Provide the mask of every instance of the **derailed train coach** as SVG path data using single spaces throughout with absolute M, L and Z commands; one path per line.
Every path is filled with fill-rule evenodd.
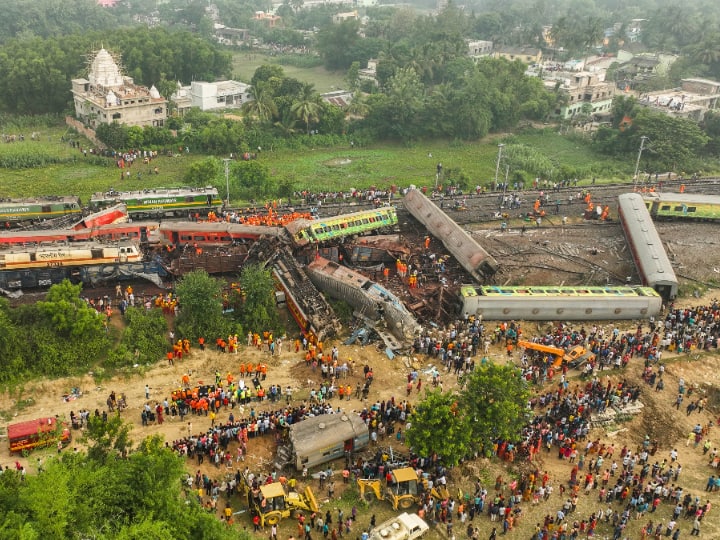
M 414 218 L 418 220 L 430 233 L 442 242 L 445 247 L 465 270 L 474 278 L 481 282 L 486 278 L 496 273 L 499 266 L 497 260 L 493 257 L 476 241 L 441 209 L 417 189 L 409 189 L 404 197 L 404 205 Z
M 651 287 L 603 286 L 485 286 L 463 285 L 460 292 L 462 314 L 481 316 L 486 320 L 561 320 L 565 321 L 578 320 L 627 320 L 646 319 L 659 314 L 662 308 L 662 297 Z
M 643 285 L 654 288 L 665 300 L 672 300 L 677 296 L 679 283 L 671 263 L 645 203 L 640 195 L 635 193 L 629 193 L 618 196 L 619 209 L 618 213 L 623 230 Z
M 335 298 L 342 299 L 370 319 L 375 320 L 384 319 L 389 332 L 402 342 L 410 341 L 421 332 L 421 328 L 413 316 L 399 299 L 388 290 L 359 273 L 324 258 L 319 257 L 307 266 L 306 270 L 309 278 L 319 290 Z

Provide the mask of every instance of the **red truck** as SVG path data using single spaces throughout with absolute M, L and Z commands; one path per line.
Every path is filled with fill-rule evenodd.
M 7 431 L 10 453 L 21 453 L 26 454 L 36 448 L 56 445 L 58 442 L 62 442 L 63 446 L 69 444 L 71 440 L 71 433 L 68 424 L 53 417 L 47 417 L 8 425 Z

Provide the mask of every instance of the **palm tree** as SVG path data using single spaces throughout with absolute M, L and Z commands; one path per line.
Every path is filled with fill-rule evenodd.
M 303 84 L 299 99 L 293 103 L 291 107 L 291 112 L 295 115 L 297 119 L 303 121 L 306 126 L 306 132 L 309 136 L 310 132 L 309 126 L 311 122 L 317 122 L 322 108 L 321 98 L 314 89 L 314 84 Z
M 267 122 L 277 116 L 277 107 L 274 101 L 269 88 L 264 84 L 259 82 L 251 87 L 250 92 L 253 99 L 245 104 L 243 109 L 246 114 L 257 117 L 263 123 Z
M 349 103 L 345 109 L 346 114 L 351 117 L 358 118 L 364 118 L 368 113 L 370 109 L 364 94 L 360 91 L 356 91 L 353 95 L 352 101 Z
M 280 119 L 273 124 L 278 130 L 281 134 L 287 137 L 291 135 L 296 132 L 295 125 L 297 120 L 293 117 L 291 112 L 286 110 L 282 115 Z

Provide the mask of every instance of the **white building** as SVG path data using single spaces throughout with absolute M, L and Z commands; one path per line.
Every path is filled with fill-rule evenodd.
M 85 124 L 95 129 L 100 124 L 116 123 L 132 126 L 163 126 L 167 115 L 167 100 L 162 97 L 154 86 L 149 88 L 133 84 L 133 79 L 122 74 L 115 58 L 105 49 L 101 48 L 90 63 L 88 73 L 88 79 L 80 78 L 71 80 L 76 116 Z
M 181 86 L 178 82 L 178 90 L 170 97 L 176 105 L 179 113 L 182 114 L 192 107 L 197 107 L 204 111 L 231 108 L 238 108 L 252 99 L 250 92 L 250 85 L 238 81 L 229 80 L 225 81 L 209 82 L 194 81 L 188 86 Z

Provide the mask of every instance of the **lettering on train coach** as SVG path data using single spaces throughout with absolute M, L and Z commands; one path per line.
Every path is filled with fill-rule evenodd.
M 176 203 L 178 199 L 174 198 L 169 198 L 165 199 L 148 199 L 140 200 L 139 202 L 143 205 L 161 205 L 165 204 Z
M 36 258 L 39 260 L 51 260 L 65 258 L 70 258 L 71 254 L 67 252 L 53 251 L 36 252 Z
M 28 207 L 8 207 L 6 208 L 0 208 L 0 213 L 26 213 L 30 212 L 30 208 Z

